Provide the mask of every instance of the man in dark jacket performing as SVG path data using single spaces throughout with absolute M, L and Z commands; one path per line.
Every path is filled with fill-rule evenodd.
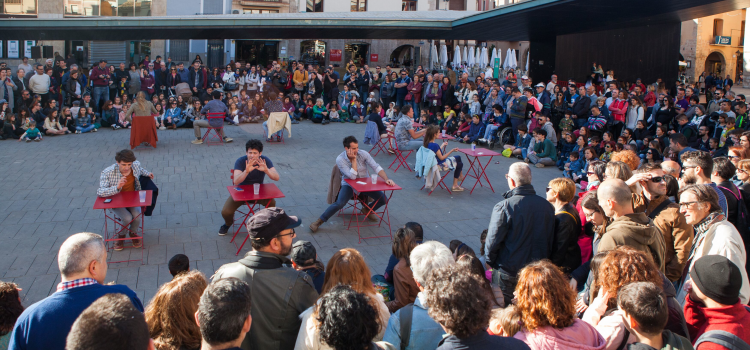
M 492 212 L 486 241 L 487 247 L 485 259 L 492 269 L 492 281 L 502 289 L 505 299 L 506 305 L 510 305 L 517 282 L 517 272 L 530 262 L 549 258 L 552 250 L 555 227 L 555 218 L 554 207 L 544 198 L 537 195 L 531 183 L 532 179 L 530 167 L 525 163 L 518 162 L 511 165 L 506 176 L 510 190 L 503 195 L 506 199 L 495 205 Z

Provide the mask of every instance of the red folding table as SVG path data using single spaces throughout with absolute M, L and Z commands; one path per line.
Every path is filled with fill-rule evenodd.
M 345 179 L 345 182 L 354 189 L 354 194 L 348 207 L 352 207 L 352 214 L 347 229 L 351 228 L 353 222 L 356 222 L 358 234 L 359 244 L 364 239 L 388 237 L 392 239 L 390 220 L 388 209 L 389 204 L 394 191 L 403 189 L 397 185 L 391 186 L 387 185 L 384 180 L 378 177 L 376 184 L 372 184 L 370 178 Z M 390 191 L 390 194 L 386 194 L 387 200 L 380 212 L 376 212 L 373 208 L 364 201 L 359 200 L 358 194 L 363 194 L 369 192 L 376 192 L 381 191 L 385 192 Z M 379 227 L 384 221 L 388 226 L 388 236 L 361 237 L 360 228 L 363 227 L 375 226 Z M 377 224 L 372 224 L 366 225 L 364 224 L 370 214 L 375 214 L 379 219 Z M 368 209 L 367 213 L 362 213 L 360 209 Z M 364 217 L 360 222 L 359 217 Z M 358 207 L 361 203 L 362 207 Z
M 145 210 L 152 202 L 152 190 L 146 190 L 145 202 L 140 201 L 139 191 L 133 191 L 121 192 L 109 197 L 97 197 L 93 209 L 104 211 L 105 219 L 104 235 L 107 251 L 114 250 L 114 241 L 131 241 L 135 239 L 141 239 L 141 259 L 134 259 L 118 261 L 109 261 L 112 263 L 139 261 L 143 262 L 143 252 L 145 248 L 145 242 L 143 241 L 144 229 L 144 220 L 141 220 L 140 227 L 140 235 L 135 237 L 130 237 L 127 233 L 125 238 L 118 238 L 119 233 L 123 231 L 129 232 L 129 226 L 132 221 L 124 223 L 112 213 L 110 209 L 140 207 L 142 211 L 132 219 L 134 220 L 139 217 L 144 218 L 143 214 Z M 109 231 L 109 221 L 112 221 L 112 232 Z M 109 199 L 112 199 L 108 204 L 104 201 Z
M 233 200 L 239 202 L 244 202 L 248 209 L 248 210 L 232 238 L 231 242 L 237 247 L 235 240 L 236 237 L 244 227 L 247 233 L 246 221 L 249 217 L 255 214 L 255 209 L 258 204 L 258 201 L 286 197 L 275 184 L 270 183 L 266 184 L 260 184 L 259 193 L 255 196 L 253 185 L 226 186 Z M 249 237 L 249 231 L 248 234 L 241 245 L 238 248 L 236 255 L 238 255 Z
M 469 167 L 465 174 L 464 179 L 461 183 L 461 186 L 468 176 L 474 178 L 477 180 L 469 193 L 471 194 L 478 183 L 483 188 L 482 179 L 486 180 L 487 184 L 494 194 L 494 189 L 492 186 L 490 181 L 486 175 L 485 171 L 487 166 L 491 163 L 491 161 L 494 156 L 499 156 L 502 154 L 486 149 L 459 149 L 459 152 L 464 153 L 469 161 Z M 490 157 L 483 166 L 479 157 Z

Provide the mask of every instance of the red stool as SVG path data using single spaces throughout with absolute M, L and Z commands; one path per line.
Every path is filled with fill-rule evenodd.
M 207 145 L 218 144 L 224 145 L 224 141 L 221 136 L 221 132 L 223 129 L 223 121 L 225 114 L 218 112 L 216 113 L 208 113 L 207 118 L 209 125 L 206 132 L 201 140 Z M 210 124 L 212 119 L 216 119 L 221 121 L 221 127 L 212 127 Z

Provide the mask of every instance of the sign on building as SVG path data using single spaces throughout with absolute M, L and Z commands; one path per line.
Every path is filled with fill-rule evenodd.
M 378 54 L 370 54 L 370 62 L 378 62 Z
M 8 58 L 19 58 L 19 40 L 9 40 L 7 41 L 8 51 Z
M 330 61 L 336 61 L 340 62 L 342 59 L 342 50 L 338 49 L 331 49 L 330 52 Z
M 729 36 L 715 36 L 715 45 L 731 45 L 731 37 Z

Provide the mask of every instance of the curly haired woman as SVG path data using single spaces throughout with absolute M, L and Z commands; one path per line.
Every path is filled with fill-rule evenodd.
M 605 340 L 594 327 L 576 318 L 576 293 L 569 285 L 565 276 L 557 266 L 546 260 L 542 260 L 528 265 L 520 271 L 515 292 L 523 326 L 520 332 L 516 333 L 515 338 L 524 342 L 533 350 L 561 349 L 600 350 L 605 349 Z

